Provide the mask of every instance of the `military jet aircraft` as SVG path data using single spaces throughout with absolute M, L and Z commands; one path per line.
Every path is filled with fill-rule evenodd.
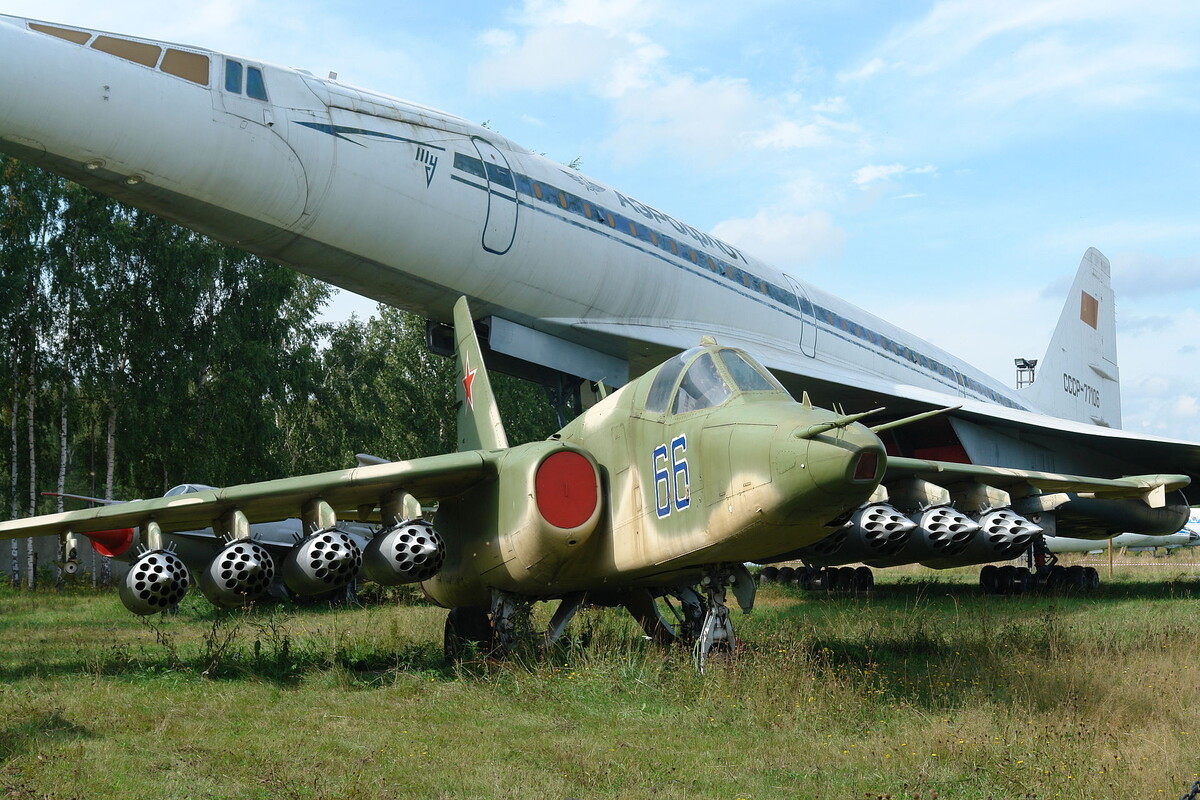
M 897 421 L 942 408 L 953 410 L 879 433 L 892 457 L 1103 477 L 1162 472 L 1200 478 L 1200 445 L 1119 431 L 1121 418 L 1113 296 L 1108 259 L 1092 248 L 1085 253 L 1035 383 L 1017 392 L 914 335 L 613 188 L 531 152 L 490 130 L 444 112 L 296 70 L 206 49 L 0 15 L 0 150 L 55 171 L 94 189 L 339 286 L 420 313 L 430 321 L 433 344 L 458 296 L 470 296 L 483 319 L 489 356 L 506 370 L 555 384 L 567 376 L 619 387 L 710 334 L 759 358 L 787 388 L 853 415 L 884 405 L 879 421 Z M 816 566 L 848 563 L 958 565 L 1004 559 L 1044 533 L 1101 539 L 1125 531 L 1159 535 L 1179 530 L 1188 508 L 1180 491 L 1156 491 L 1141 499 L 1091 497 L 1068 491 L 1032 496 L 980 490 L 972 477 L 913 464 L 907 483 L 890 482 L 825 543 L 785 548 L 771 558 L 804 557 Z
M 363 564 L 368 576 L 381 583 L 419 583 L 431 600 L 451 610 L 446 625 L 446 652 L 453 657 L 468 641 L 504 650 L 512 641 L 515 614 L 523 603 L 560 599 L 545 636 L 555 640 L 583 602 L 625 606 L 657 640 L 693 642 L 700 664 L 712 649 L 735 642 L 725 595 L 730 588 L 744 612 L 753 607 L 755 584 L 743 563 L 815 544 L 844 527 L 852 514 L 878 492 L 883 479 L 918 492 L 928 473 L 950 474 L 985 494 L 998 488 L 1034 498 L 1046 491 L 1088 492 L 1116 498 L 1146 498 L 1188 482 L 1185 476 L 1151 476 L 1106 480 L 887 457 L 879 435 L 859 422 L 869 414 L 844 415 L 795 401 L 770 373 L 746 353 L 706 339 L 609 395 L 547 440 L 509 448 L 466 298 L 455 307 L 460 452 L 3 522 L 0 539 L 137 528 L 144 544 L 121 587 L 122 600 L 134 612 L 149 613 L 175 605 L 191 581 L 185 564 L 162 544 L 167 533 L 210 525 L 236 545 L 248 541 L 249 524 L 298 516 L 309 532 L 284 565 L 285 578 L 331 589 L 346 583 Z M 335 528 L 339 517 L 380 522 L 382 529 L 362 551 Z M 680 614 L 672 625 L 653 602 L 664 595 L 679 600 Z M 420 502 L 439 504 L 434 526 L 420 518 Z M 229 592 L 243 579 L 231 574 Z

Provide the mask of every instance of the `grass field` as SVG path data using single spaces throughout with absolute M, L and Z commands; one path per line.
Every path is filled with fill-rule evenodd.
M 124 612 L 114 593 L 0 591 L 0 782 L 10 798 L 747 798 L 1178 798 L 1200 775 L 1200 665 L 1200 581 L 1180 569 L 1123 569 L 1093 597 L 985 598 L 974 584 L 976 572 L 884 571 L 871 597 L 810 596 L 788 587 L 764 586 L 754 614 L 734 617 L 744 644 L 737 656 L 696 675 L 687 654 L 644 643 L 620 612 L 582 611 L 563 646 L 549 654 L 449 668 L 440 659 L 443 610 L 412 603 L 338 610 L 271 608 L 223 614 L 191 595 L 177 615 L 142 621 Z

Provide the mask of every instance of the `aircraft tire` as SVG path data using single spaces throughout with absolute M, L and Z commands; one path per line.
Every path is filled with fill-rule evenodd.
M 777 575 L 777 581 L 784 584 L 790 584 L 794 582 L 797 570 L 791 567 L 779 568 Z
M 446 620 L 444 636 L 444 655 L 449 663 L 457 663 L 466 657 L 491 654 L 493 644 L 493 631 L 488 613 L 483 609 L 471 607 L 457 607 L 450 610 Z
M 775 582 L 778 578 L 779 572 L 779 568 L 772 566 L 768 566 L 763 568 L 761 575 L 762 582 Z
M 827 577 L 826 588 L 830 591 L 839 591 L 846 588 L 844 570 L 838 567 L 831 567 L 826 569 Z
M 1087 585 L 1087 577 L 1084 568 L 1079 565 L 1073 565 L 1067 568 L 1066 573 L 1065 585 L 1069 590 L 1079 592 L 1084 591 Z
M 1028 568 L 1024 567 L 1014 567 L 1012 574 L 1012 594 L 1023 594 L 1033 587 L 1034 581 L 1032 574 Z
M 1008 595 L 1013 593 L 1014 577 L 1015 568 L 1011 565 L 1005 565 L 997 568 L 996 578 L 995 582 L 996 586 L 996 593 L 1002 595 Z
M 979 579 L 980 585 L 985 593 L 990 594 L 994 594 L 998 592 L 997 584 L 998 568 L 993 564 L 986 564 L 981 568 Z
M 1066 572 L 1064 567 L 1058 565 L 1054 565 L 1048 569 L 1045 580 L 1045 590 L 1052 592 L 1061 590 L 1065 584 L 1066 576 Z
M 874 580 L 873 571 L 868 567 L 862 566 L 854 569 L 855 581 L 854 585 L 856 590 L 865 592 L 874 589 Z
M 1094 592 L 1098 590 L 1100 586 L 1100 577 L 1098 571 L 1093 567 L 1086 567 L 1084 570 L 1087 588 L 1088 592 Z

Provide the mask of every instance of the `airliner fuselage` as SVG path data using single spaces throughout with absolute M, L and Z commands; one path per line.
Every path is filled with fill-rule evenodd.
M 896 414 L 960 402 L 949 449 L 934 441 L 935 456 L 1037 469 L 1096 468 L 1095 454 L 1049 444 L 1037 437 L 1068 436 L 1078 443 L 1101 437 L 1150 462 L 1165 446 L 1086 423 L 1119 426 L 1116 366 L 1096 359 L 1091 369 L 1062 369 L 1062 406 L 1049 410 L 918 337 L 750 256 L 742 250 L 462 118 L 303 72 L 203 49 L 0 15 L 0 149 L 132 204 L 349 290 L 444 322 L 461 294 L 491 320 L 492 348 L 518 358 L 617 386 L 706 334 L 753 352 L 792 389 L 807 388 L 826 403 L 891 405 Z M 1083 320 L 1103 333 L 1104 313 L 1089 321 L 1087 298 L 1103 311 L 1112 307 L 1105 260 L 1102 287 L 1084 290 Z M 1032 433 L 998 445 L 971 426 L 981 421 Z M 1192 448 L 1178 471 L 1200 474 L 1200 448 Z M 1154 466 L 1120 467 L 1120 456 L 1102 470 L 1108 474 L 1151 470 Z M 1071 417 L 1071 422 L 1041 416 L 1047 410 Z

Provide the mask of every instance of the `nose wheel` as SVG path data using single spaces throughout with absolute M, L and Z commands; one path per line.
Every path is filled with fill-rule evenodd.
M 744 614 L 749 612 L 753 606 L 756 584 L 743 564 L 731 565 L 722 565 L 704 575 L 699 589 L 704 594 L 703 615 L 693 647 L 693 653 L 697 669 L 703 674 L 709 657 L 715 653 L 733 653 L 737 644 L 727 602 L 727 590 L 731 588 Z

